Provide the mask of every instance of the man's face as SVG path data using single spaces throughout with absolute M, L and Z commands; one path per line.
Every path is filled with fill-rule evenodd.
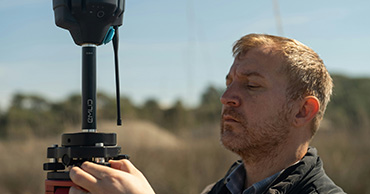
M 287 99 L 286 91 L 288 83 L 286 75 L 281 71 L 282 59 L 269 47 L 260 47 L 249 50 L 244 56 L 236 57 L 232 66 L 226 78 L 227 88 L 221 98 L 222 106 L 221 133 L 221 140 L 224 146 L 240 155 L 250 155 L 255 153 L 264 154 L 271 151 L 276 146 L 282 144 L 289 133 L 290 126 L 289 119 L 289 111 L 287 107 Z

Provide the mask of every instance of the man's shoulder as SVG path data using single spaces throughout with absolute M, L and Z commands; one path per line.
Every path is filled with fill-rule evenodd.
M 293 189 L 288 193 L 293 193 L 312 194 L 345 194 L 345 192 L 338 186 L 333 182 L 331 181 L 329 177 L 324 178 L 326 179 L 319 179 L 313 182 L 311 182 L 306 185 L 297 187 L 294 189 Z
M 309 170 L 308 172 L 307 172 L 303 175 L 304 177 L 301 181 L 302 188 L 306 188 L 305 186 L 307 185 L 309 189 L 315 191 L 312 193 L 325 194 L 343 194 L 345 193 L 340 187 L 336 185 L 332 179 L 327 175 L 323 167 L 323 163 L 319 156 L 318 157 L 317 151 L 315 148 L 311 147 L 308 152 L 313 151 L 313 152 L 309 153 L 313 159 L 312 161 L 311 159 L 311 164 L 306 164 Z
M 323 171 L 323 174 L 309 185 L 311 188 L 311 189 L 315 191 L 314 193 L 321 194 L 344 194 L 345 192 L 331 180 L 327 174 Z
M 318 194 L 340 194 L 345 193 L 341 188 L 334 183 L 324 171 L 322 162 L 320 158 L 317 154 L 317 150 L 311 147 L 308 151 L 305 157 L 300 161 L 294 165 L 284 170 L 284 172 L 275 180 L 273 184 L 269 189 L 269 193 L 276 193 L 277 190 L 281 193 L 295 193 Z
M 322 161 L 318 156 L 315 148 L 311 147 L 308 151 L 305 157 L 300 161 L 284 170 L 273 182 L 267 189 L 264 193 L 287 193 L 322 194 L 341 194 L 345 193 L 342 189 L 333 182 L 324 171 Z M 225 175 L 225 176 L 215 183 L 207 186 L 201 194 L 212 194 L 219 193 L 226 194 L 230 193 L 226 186 L 227 182 L 227 178 L 236 168 L 242 164 L 242 161 L 236 161 L 229 169 Z

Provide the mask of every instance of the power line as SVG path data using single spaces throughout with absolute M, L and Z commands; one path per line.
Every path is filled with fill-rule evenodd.
M 279 35 L 284 36 L 283 28 L 282 23 L 280 12 L 279 4 L 278 0 L 273 0 L 273 6 L 275 18 L 277 31 Z

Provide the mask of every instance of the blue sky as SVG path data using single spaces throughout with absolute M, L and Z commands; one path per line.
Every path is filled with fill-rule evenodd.
M 274 14 L 273 0 L 260 1 L 244 0 L 126 0 L 124 24 L 120 29 L 120 48 L 119 52 L 122 94 L 126 95 L 136 102 L 141 103 L 148 98 L 155 98 L 164 104 L 170 104 L 177 99 L 181 99 L 187 104 L 194 105 L 202 92 L 209 84 L 223 86 L 225 76 L 233 60 L 231 52 L 232 43 L 247 33 L 263 33 L 279 35 Z M 75 45 L 68 31 L 55 26 L 51 1 L 43 0 L 1 0 L 0 8 L 0 109 L 4 109 L 10 102 L 12 95 L 18 92 L 38 94 L 53 100 L 60 100 L 71 94 L 80 92 L 81 78 L 81 48 Z M 309 1 L 279 0 L 279 6 L 284 36 L 296 39 L 313 48 L 322 57 L 330 73 L 339 73 L 351 76 L 370 76 L 370 1 L 366 0 L 339 1 L 329 0 L 313 0 Z M 97 47 L 98 90 L 114 95 L 114 73 L 112 44 Z

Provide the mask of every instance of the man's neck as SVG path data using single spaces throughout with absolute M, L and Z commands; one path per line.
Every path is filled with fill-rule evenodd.
M 243 163 L 246 170 L 246 177 L 245 188 L 247 188 L 258 182 L 275 174 L 290 166 L 300 160 L 306 154 L 308 147 L 308 143 L 303 145 L 290 147 L 284 146 L 275 149 L 268 154 L 261 157 L 257 160 L 251 160 L 250 156 L 242 156 Z

